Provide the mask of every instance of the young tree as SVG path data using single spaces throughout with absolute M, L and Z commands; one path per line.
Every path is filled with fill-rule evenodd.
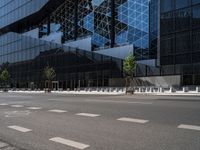
M 130 54 L 130 55 L 126 57 L 123 63 L 123 69 L 126 81 L 126 92 L 127 94 L 127 90 L 128 82 L 132 82 L 130 81 L 133 80 L 134 72 L 135 74 L 136 65 L 136 61 L 134 56 L 132 55 L 134 54 Z M 133 91 L 132 92 L 133 94 Z
M 5 87 L 4 91 L 7 91 L 7 87 L 6 89 L 7 85 L 7 84 L 10 78 L 10 75 L 7 69 L 4 69 L 1 73 L 0 78 L 3 83 Z
M 54 78 L 55 78 L 56 74 L 56 73 L 53 67 L 50 67 L 48 66 L 44 68 L 44 76 L 48 82 L 48 92 L 51 92 L 51 83 Z

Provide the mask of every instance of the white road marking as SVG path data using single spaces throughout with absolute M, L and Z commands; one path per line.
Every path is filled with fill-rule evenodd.
M 152 102 L 146 102 L 132 101 L 126 101 L 112 100 L 84 100 L 87 102 L 92 102 L 105 103 L 118 103 L 131 104 L 137 104 L 150 105 L 154 103 Z
M 65 110 L 59 110 L 55 109 L 53 110 L 49 110 L 49 112 L 62 113 L 68 112 Z
M 28 110 L 24 111 L 12 111 L 4 112 L 6 118 L 7 117 L 22 117 L 30 115 L 31 112 Z
M 41 107 L 27 107 L 27 109 L 34 110 L 39 110 L 43 108 Z
M 12 126 L 8 126 L 8 128 L 12 129 L 22 132 L 26 133 L 24 132 L 29 132 L 33 130 L 22 127 L 14 125 Z
M 200 126 L 190 125 L 182 124 L 178 126 L 178 128 L 183 129 L 196 130 L 200 131 Z
M 17 95 L 13 96 L 9 95 L 8 97 L 13 98 L 19 97 L 20 98 L 32 98 L 34 96 L 27 96 Z
M 25 106 L 21 105 L 11 105 L 11 107 L 17 108 L 21 108 Z
M 130 118 L 122 117 L 124 118 L 120 118 L 116 120 L 127 122 L 139 123 L 143 124 L 149 122 L 149 120 L 145 120 L 139 119 Z
M 85 144 L 70 140 L 61 138 L 59 137 L 55 137 L 50 139 L 49 140 L 54 142 L 63 144 L 68 146 L 82 150 L 87 148 L 91 146 L 90 145 Z
M 96 117 L 101 116 L 99 114 L 95 114 L 87 113 L 79 113 L 75 115 L 81 116 L 92 117 Z
M 0 148 L 3 148 L 8 146 L 8 144 L 3 142 L 0 142 Z
M 49 99 L 47 100 L 53 101 L 62 100 L 60 99 Z
M 5 103 L 1 103 L 0 106 L 7 106 L 9 104 Z

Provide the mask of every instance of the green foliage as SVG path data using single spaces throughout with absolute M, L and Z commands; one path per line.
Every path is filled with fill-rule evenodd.
M 7 69 L 4 69 L 1 74 L 0 77 L 0 78 L 3 82 L 7 82 L 10 78 L 10 75 Z
M 123 63 L 123 67 L 124 73 L 126 76 L 130 76 L 133 77 L 136 67 L 136 62 L 135 57 L 131 54 L 128 56 L 127 56 Z
M 48 80 L 50 81 L 54 79 L 56 75 L 56 73 L 53 67 L 50 67 L 48 66 L 44 68 L 44 77 Z

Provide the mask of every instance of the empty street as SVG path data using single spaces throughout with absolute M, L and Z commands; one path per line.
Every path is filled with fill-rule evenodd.
M 137 95 L 131 96 L 114 96 L 82 95 L 31 94 L 22 94 L 0 93 L 0 140 L 9 144 L 19 149 L 32 150 L 75 150 L 79 149 L 94 150 L 199 150 L 200 146 L 200 101 L 199 97 L 185 96 L 141 96 Z

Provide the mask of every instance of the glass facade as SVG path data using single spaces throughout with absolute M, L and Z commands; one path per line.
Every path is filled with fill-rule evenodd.
M 122 60 L 102 55 L 73 48 L 62 46 L 64 45 L 57 44 L 26 36 L 15 33 L 8 33 L 0 36 L 0 58 L 1 68 L 7 67 L 11 75 L 11 87 L 22 88 L 30 88 L 32 85 L 34 88 L 43 89 L 45 86 L 45 79 L 43 75 L 43 71 L 45 67 L 49 65 L 55 69 L 56 73 L 56 77 L 54 80 L 59 84 L 59 88 L 65 89 L 69 88 L 72 89 L 80 87 L 108 86 L 109 82 L 109 78 L 118 78 L 122 77 Z
M 1 0 L 0 3 L 0 29 L 9 25 L 19 20 L 36 12 L 45 5 L 48 1 L 49 0 Z
M 137 59 L 148 59 L 150 54 L 149 49 L 149 0 L 77 0 L 73 1 L 67 0 L 61 6 L 50 15 L 50 19 L 48 18 L 44 19 L 43 23 L 41 24 L 41 28 L 47 28 L 49 20 L 50 20 L 49 28 L 51 28 L 56 25 L 60 26 L 59 30 L 63 32 L 63 42 L 71 40 L 75 40 L 87 37 L 92 37 L 92 49 L 95 51 L 101 49 L 116 47 L 130 44 L 134 44 L 134 49 Z
M 159 5 L 158 0 L 150 0 L 149 9 L 150 9 L 149 12 L 150 16 L 149 17 L 149 58 L 151 59 L 155 59 L 157 58 L 158 42 L 159 26 Z
M 13 81 L 13 86 L 20 86 L 29 84 L 33 82 L 39 87 L 44 87 L 44 81 L 41 86 L 38 81 L 43 81 L 41 68 L 49 64 L 55 67 L 58 74 L 55 80 L 61 82 L 60 85 L 65 85 L 64 88 L 71 87 L 76 87 L 78 83 L 85 86 L 92 85 L 108 85 L 109 78 L 117 78 L 122 77 L 122 60 L 109 56 L 97 54 L 102 50 L 122 47 L 126 45 L 133 45 L 133 52 L 137 59 L 143 61 L 142 65 L 138 65 L 136 73 L 137 76 L 149 76 L 182 75 L 182 84 L 200 84 L 199 80 L 200 56 L 200 0 L 62 0 L 58 1 L 50 0 L 32 0 L 28 1 L 12 0 L 2 0 L 0 3 L 0 16 L 1 20 L 0 25 L 0 62 L 1 66 L 8 65 L 12 75 Z M 66 47 L 65 44 L 76 42 L 86 38 L 91 39 L 91 51 L 84 51 L 77 48 Z M 149 64 L 147 63 L 154 61 L 144 61 L 142 60 L 157 59 L 158 47 L 160 58 L 160 66 Z M 51 40 L 50 36 L 60 33 L 60 42 Z M 28 31 L 32 32 L 34 29 L 37 32 L 35 37 L 28 36 L 24 34 Z M 32 66 L 31 70 L 26 67 Z M 82 64 L 86 65 L 83 68 Z M 14 25 L 16 27 L 11 29 Z
M 68 88 L 72 89 L 80 87 L 108 86 L 110 78 L 122 78 L 122 60 L 120 59 L 91 52 L 65 46 L 61 43 L 57 43 L 53 41 L 46 41 L 41 37 L 47 36 L 53 33 L 62 32 L 62 42 L 73 40 L 91 34 L 85 26 L 85 17 L 89 12 L 92 7 L 89 2 L 90 9 L 84 7 L 87 4 L 82 1 L 77 1 L 63 0 L 62 4 L 51 0 L 37 0 L 23 1 L 17 0 L 7 1 L 4 0 L 0 2 L 1 19 L 0 26 L 0 69 L 7 67 L 11 75 L 10 86 L 18 88 L 38 88 L 43 89 L 46 85 L 45 79 L 43 76 L 43 69 L 49 65 L 56 69 L 56 77 L 54 83 L 58 84 L 57 88 L 68 89 Z M 100 22 L 96 22 L 96 26 L 95 31 L 101 32 L 99 27 L 103 28 Z M 42 11 L 37 12 L 43 7 L 48 15 L 44 15 Z M 98 9 L 99 13 L 103 13 L 105 11 Z
M 115 24 L 116 22 L 115 29 L 115 37 L 116 45 L 118 46 L 126 44 L 132 44 L 134 45 L 134 49 L 135 55 L 137 59 L 145 59 L 149 58 L 149 1 L 147 0 L 116 0 L 115 3 Z
M 162 70 L 169 70 L 167 74 L 177 74 L 182 75 L 182 83 L 187 85 L 189 84 L 196 85 L 200 84 L 199 80 L 200 76 L 200 72 L 198 68 L 200 68 L 200 47 L 199 49 L 200 41 L 200 28 L 199 24 L 200 18 L 200 0 L 161 0 L 161 10 L 160 41 L 161 46 L 160 50 Z

